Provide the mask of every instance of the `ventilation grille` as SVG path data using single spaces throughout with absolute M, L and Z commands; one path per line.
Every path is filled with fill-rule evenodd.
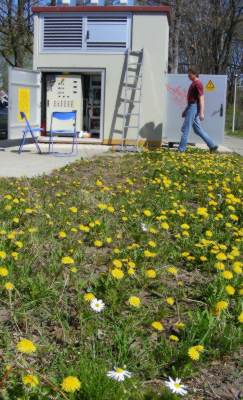
M 101 17 L 97 17 L 93 16 L 87 18 L 87 25 L 89 34 L 89 38 L 87 41 L 87 49 L 127 49 L 127 28 L 128 24 L 127 17 L 118 17 L 114 16 L 108 17 L 109 16 Z
M 83 18 L 78 16 L 76 18 L 75 16 L 69 17 L 70 16 L 64 17 L 59 16 L 57 17 L 44 17 L 44 49 L 60 48 L 65 49 L 82 49 L 83 33 Z

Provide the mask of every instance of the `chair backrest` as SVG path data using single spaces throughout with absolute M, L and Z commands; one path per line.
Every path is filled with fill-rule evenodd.
M 31 131 L 31 127 L 29 122 L 27 118 L 25 113 L 20 111 L 20 113 L 21 119 L 25 121 L 26 127 L 27 130 Z
M 76 123 L 77 111 L 75 110 L 67 112 L 53 112 L 51 118 L 51 125 L 50 130 L 52 130 L 53 124 L 53 120 L 55 119 L 65 121 L 69 120 L 73 120 L 74 133 L 75 131 L 76 133 Z

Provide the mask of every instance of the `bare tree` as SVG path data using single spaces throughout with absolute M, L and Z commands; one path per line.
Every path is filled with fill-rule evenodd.
M 10 66 L 23 67 L 27 56 L 32 54 L 33 28 L 33 21 L 31 7 L 42 2 L 38 0 L 1 0 L 0 5 L 0 54 Z

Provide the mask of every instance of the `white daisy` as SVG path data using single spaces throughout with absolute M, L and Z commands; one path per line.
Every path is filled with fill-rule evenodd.
M 148 230 L 146 225 L 143 223 L 141 223 L 141 227 L 144 232 L 146 232 Z
M 101 312 L 105 307 L 105 305 L 103 301 L 101 300 L 97 300 L 99 299 L 94 298 L 90 303 L 91 308 L 96 312 Z
M 172 392 L 183 396 L 186 394 L 187 394 L 186 386 L 180 383 L 181 381 L 181 379 L 177 378 L 174 380 L 170 377 L 169 376 L 169 381 L 166 381 L 165 384 Z
M 132 374 L 128 371 L 121 368 L 114 368 L 114 370 L 110 371 L 107 372 L 107 376 L 119 382 L 124 381 L 126 377 L 127 378 L 130 378 Z

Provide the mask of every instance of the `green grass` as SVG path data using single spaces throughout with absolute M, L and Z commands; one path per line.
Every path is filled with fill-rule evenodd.
M 238 317 L 242 311 L 242 293 L 240 268 L 238 264 L 242 247 L 243 228 L 240 224 L 242 188 L 241 157 L 234 155 L 211 154 L 197 150 L 193 150 L 181 155 L 171 151 L 154 151 L 120 157 L 107 156 L 94 160 L 76 162 L 48 176 L 32 179 L 1 179 L 0 184 L 0 267 L 6 267 L 9 275 L 0 277 L 0 398 L 7 400 L 69 399 L 74 400 L 175 400 L 179 398 L 165 389 L 164 381 L 169 377 L 180 377 L 184 383 L 200 375 L 200 369 L 214 361 L 238 351 L 243 335 Z M 111 380 L 105 374 L 115 366 L 125 368 L 133 374 L 122 383 Z M 75 376 L 81 381 L 81 388 L 72 394 L 62 391 L 61 384 L 66 376 Z M 96 314 L 84 298 L 86 292 L 91 292 L 105 303 L 105 310 Z M 30 339 L 36 346 L 36 352 L 30 355 L 18 351 L 15 346 L 21 338 Z M 223 268 L 233 272 L 232 280 L 226 280 L 215 266 L 220 253 L 224 254 Z M 187 349 L 198 344 L 205 346 L 198 361 L 190 360 Z M 114 260 L 121 260 L 124 277 L 119 281 L 111 275 Z M 40 383 L 34 388 L 28 388 L 21 380 L 27 374 L 37 375 Z M 132 307 L 128 302 L 130 295 L 139 297 L 141 304 L 139 308 Z M 229 307 L 220 313 L 215 313 L 216 304 L 224 299 Z M 160 321 L 165 329 L 161 333 L 151 327 L 152 321 Z M 63 265 L 62 258 L 68 256 L 74 260 L 74 265 Z M 228 284 L 235 288 L 234 296 L 227 294 L 225 288 Z M 157 273 L 153 280 L 145 274 L 151 268 Z M 208 209 L 205 217 L 198 214 L 199 206 Z M 8 281 L 14 284 L 14 290 L 8 291 L 5 286 Z M 172 266 L 176 267 L 177 275 L 171 274 L 167 269 Z M 169 296 L 175 299 L 174 305 L 169 305 L 166 300 Z M 190 399 L 197 399 L 189 386 Z M 185 324 L 180 330 L 175 324 L 179 321 Z M 172 341 L 170 335 L 178 336 L 179 342 Z M 150 210 L 152 216 L 146 216 L 144 210 Z M 163 222 L 168 222 L 168 229 L 164 229 Z M 65 232 L 66 237 L 60 238 L 60 232 Z M 105 209 L 100 209 L 99 204 L 105 204 Z M 180 226 L 186 223 L 190 228 Z
M 226 135 L 230 136 L 234 136 L 238 138 L 243 138 L 243 129 L 241 130 L 235 130 L 233 133 L 232 130 L 230 130 L 226 131 Z
M 231 104 L 228 105 L 226 115 L 226 132 L 225 130 L 226 135 L 233 136 L 240 138 L 243 138 L 243 91 L 242 91 L 238 93 L 236 108 L 235 126 L 235 130 L 233 133 L 232 130 L 233 108 L 233 105 Z

